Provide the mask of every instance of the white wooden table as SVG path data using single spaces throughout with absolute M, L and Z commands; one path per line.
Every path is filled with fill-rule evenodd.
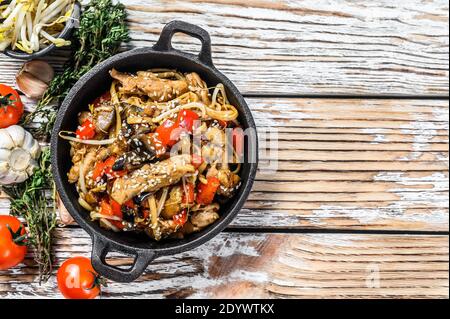
M 110 283 L 104 292 L 104 298 L 206 297 L 357 298 L 449 298 L 449 198 L 448 193 L 449 33 L 448 0 L 375 1 L 215 0 L 166 1 L 146 0 L 123 0 L 128 9 L 132 40 L 128 47 L 152 46 L 164 25 L 175 18 L 203 26 L 212 36 L 214 62 L 238 87 L 245 96 L 260 128 L 271 127 L 279 131 L 279 171 L 271 176 L 261 169 L 249 200 L 232 225 L 214 240 L 192 251 L 156 260 L 139 280 L 131 284 Z M 24 265 L 12 270 L 0 272 L 0 297 L 60 297 L 53 278 L 41 287 L 37 282 L 37 269 L 30 256 Z M 90 255 L 91 243 L 87 234 L 76 225 L 57 229 L 55 244 L 58 265 L 70 256 Z M 21 62 L 0 55 L 0 82 L 12 85 Z M 177 35 L 174 42 L 175 47 L 195 53 L 200 45 L 189 37 Z M 66 55 L 63 51 L 47 58 L 59 70 Z M 8 214 L 8 200 L 1 194 L 0 213 Z M 127 258 L 116 257 L 111 262 L 119 264 L 130 262 Z

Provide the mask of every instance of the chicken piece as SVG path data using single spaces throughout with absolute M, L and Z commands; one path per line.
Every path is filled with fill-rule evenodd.
M 188 91 L 188 85 L 186 81 L 180 80 L 160 79 L 154 73 L 142 71 L 134 75 L 119 72 L 113 68 L 110 72 L 111 77 L 119 81 L 123 85 L 119 88 L 119 92 L 125 94 L 146 95 L 153 101 L 162 102 L 166 102 L 174 99 Z
M 180 229 L 180 226 L 177 224 L 172 220 L 166 220 L 158 219 L 158 224 L 156 228 L 148 227 L 145 229 L 145 233 L 150 237 L 158 241 L 175 233 Z
M 192 73 L 186 74 L 186 79 L 189 85 L 189 89 L 197 94 L 201 99 L 204 104 L 209 105 L 211 104 L 211 101 L 209 97 L 209 92 L 206 84 L 200 77 L 197 73 L 193 72 Z
M 90 171 L 94 168 L 94 163 L 95 165 L 97 152 L 95 149 L 91 148 L 85 154 L 83 158 L 79 160 L 73 165 L 68 174 L 68 177 L 69 183 L 75 183 L 78 181 L 80 172 L 80 165 L 83 164 L 83 172 L 85 176 Z
M 194 228 L 198 228 L 201 229 L 206 227 L 210 225 L 216 221 L 220 217 L 218 213 L 217 213 L 215 209 L 207 209 L 199 211 L 193 213 L 190 218 L 190 221 L 194 227 Z
M 241 180 L 239 176 L 238 175 L 233 173 L 228 169 L 220 169 L 217 175 L 218 180 L 219 178 L 220 185 L 219 190 L 218 188 L 217 194 L 225 197 L 230 198 L 234 195 L 235 192 L 238 188 Z
M 176 186 L 171 189 L 169 196 L 169 198 L 165 203 L 164 208 L 161 213 L 161 216 L 166 219 L 170 219 L 181 211 L 182 196 L 183 196 L 182 190 L 180 186 Z
M 175 156 L 163 161 L 152 164 L 148 164 L 126 176 L 116 179 L 111 191 L 111 197 L 120 204 L 122 204 L 143 192 L 155 192 L 164 187 L 166 187 L 177 183 L 185 174 L 194 173 L 195 169 L 191 162 L 191 155 L 181 155 L 179 156 Z

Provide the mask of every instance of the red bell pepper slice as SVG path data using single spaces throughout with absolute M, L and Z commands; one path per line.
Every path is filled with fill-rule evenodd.
M 215 195 L 220 185 L 220 181 L 215 177 L 210 177 L 208 178 L 207 179 L 207 184 L 200 183 L 198 187 L 198 192 L 197 199 L 197 203 L 207 205 L 212 203 Z
M 182 226 L 187 222 L 188 218 L 187 212 L 188 211 L 184 210 L 182 212 L 178 214 L 173 216 L 173 220 L 176 225 L 181 226 Z
M 75 133 L 77 138 L 84 140 L 91 139 L 95 136 L 96 132 L 95 131 L 95 127 L 91 120 L 87 119 L 81 124 L 83 125 L 79 126 Z
M 113 156 L 111 156 L 103 162 L 97 162 L 93 172 L 93 177 L 94 181 L 96 181 L 100 178 L 106 175 L 108 179 L 111 179 L 121 177 L 125 175 L 126 175 L 127 171 L 125 170 L 118 171 L 114 171 L 113 172 L 112 167 L 117 159 Z
M 179 112 L 179 113 L 175 122 L 171 120 L 167 120 L 161 125 L 157 128 L 155 132 L 158 138 L 161 142 L 163 146 L 173 146 L 178 140 L 182 132 L 186 132 L 192 133 L 194 122 L 199 119 L 199 116 L 194 112 L 190 110 L 183 110 Z
M 122 220 L 123 219 L 123 215 L 121 209 L 121 205 L 112 199 L 113 198 L 106 197 L 101 200 L 100 207 L 100 214 L 107 216 L 114 216 L 118 217 Z M 120 229 L 121 229 L 125 228 L 121 221 L 111 220 L 109 220 L 113 225 Z

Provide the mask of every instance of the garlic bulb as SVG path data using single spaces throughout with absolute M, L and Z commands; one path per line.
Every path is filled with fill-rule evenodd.
M 5 185 L 23 182 L 33 174 L 35 168 L 37 168 L 37 160 L 40 154 L 40 147 L 38 142 L 33 138 L 31 134 L 18 125 L 14 125 L 4 129 L 0 129 L 0 184 Z

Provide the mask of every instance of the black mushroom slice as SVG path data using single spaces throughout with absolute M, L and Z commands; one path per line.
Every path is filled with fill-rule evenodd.
M 130 139 L 129 144 L 131 150 L 127 152 L 118 158 L 112 167 L 113 171 L 118 171 L 126 169 L 128 170 L 132 170 L 140 167 L 146 163 L 153 161 L 157 155 L 154 148 L 142 140 L 146 140 L 146 134 L 140 134 L 136 135 Z
M 122 214 L 123 216 L 123 220 L 129 223 L 133 223 L 135 219 L 136 214 L 137 214 L 136 210 L 126 205 L 123 205 L 121 209 Z
M 152 193 L 148 192 L 143 192 L 133 198 L 133 202 L 137 205 L 141 206 L 142 204 Z
M 95 125 L 96 130 L 99 134 L 101 132 L 106 133 L 114 122 L 115 116 L 114 107 L 110 104 L 104 104 L 96 109 L 94 112 L 94 117 L 93 117 Z

